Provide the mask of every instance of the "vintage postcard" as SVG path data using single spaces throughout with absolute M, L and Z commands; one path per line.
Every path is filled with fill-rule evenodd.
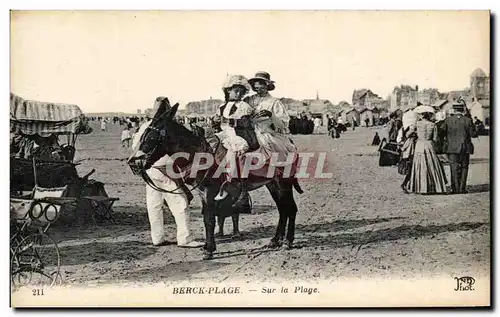
M 10 291 L 11 307 L 413 307 L 490 306 L 491 246 L 490 130 L 491 126 L 490 11 L 36 11 L 14 10 L 10 14 Z

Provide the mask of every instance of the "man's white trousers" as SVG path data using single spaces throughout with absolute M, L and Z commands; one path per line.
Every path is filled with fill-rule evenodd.
M 148 217 L 150 222 L 152 243 L 156 245 L 166 240 L 165 233 L 163 211 L 162 207 L 165 200 L 175 220 L 177 231 L 177 245 L 187 244 L 193 240 L 189 227 L 189 215 L 187 198 L 181 190 L 176 190 L 181 194 L 167 193 L 160 192 L 146 185 L 146 194 Z M 150 177 L 158 187 L 166 190 L 173 191 L 177 189 L 177 185 L 172 180 L 168 178 L 155 168 L 150 168 L 147 172 Z

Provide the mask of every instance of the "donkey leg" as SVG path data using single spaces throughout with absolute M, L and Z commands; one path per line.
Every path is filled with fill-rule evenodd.
M 273 248 L 274 248 L 278 247 L 282 245 L 285 234 L 285 231 L 287 220 L 286 214 L 281 211 L 283 210 L 279 210 L 279 219 L 275 235 L 271 240 L 268 246 L 268 247 Z
M 288 226 L 287 230 L 286 239 L 284 242 L 284 248 L 286 249 L 290 249 L 293 247 L 293 243 L 295 234 L 295 226 L 296 214 L 290 214 L 288 217 Z
M 215 237 L 223 237 L 224 235 L 224 229 L 225 217 L 221 216 L 217 216 L 218 231 L 215 233 Z
M 286 237 L 286 241 L 284 243 L 284 248 L 287 249 L 291 249 L 293 246 L 293 244 L 295 236 L 295 223 L 296 219 L 297 207 L 295 201 L 293 200 L 293 196 L 288 197 L 290 200 L 286 207 L 285 206 L 285 211 L 287 214 L 288 221 L 288 225 Z
M 280 213 L 283 213 L 288 221 L 288 226 L 287 230 L 286 239 L 283 246 L 286 249 L 291 249 L 293 245 L 295 234 L 295 223 L 297 211 L 297 206 L 294 199 L 293 194 L 293 184 L 289 179 L 285 179 L 280 181 L 280 189 L 281 187 L 280 196 L 280 202 L 279 206 L 280 210 Z
M 280 189 L 277 183 L 273 181 L 273 182 L 266 185 L 270 193 L 278 208 L 279 214 L 279 219 L 275 235 L 271 240 L 267 247 L 273 248 L 277 247 L 281 245 L 285 234 L 285 230 L 287 219 L 285 211 L 283 207 L 281 207 L 282 203 L 281 198 Z
M 298 209 L 295 201 L 293 195 L 293 183 L 289 180 L 283 180 L 283 184 L 281 184 L 282 189 L 282 200 L 283 204 L 282 205 L 283 211 L 286 215 L 288 219 L 288 225 L 285 244 L 285 248 L 288 249 L 292 248 L 295 236 L 295 224 L 296 216 Z
M 237 239 L 241 238 L 241 234 L 239 230 L 239 213 L 234 213 L 236 214 L 232 215 L 233 228 L 233 232 L 232 237 L 233 239 Z
M 205 230 L 206 239 L 204 247 L 204 253 L 203 260 L 209 260 L 213 258 L 213 253 L 216 249 L 215 238 L 214 230 L 215 232 L 215 209 L 207 204 L 204 203 L 203 210 L 202 209 L 203 214 Z

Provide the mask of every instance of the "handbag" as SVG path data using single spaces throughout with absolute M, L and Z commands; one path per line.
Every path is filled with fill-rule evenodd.
M 407 175 L 411 168 L 412 162 L 412 157 L 408 158 L 402 158 L 398 163 L 398 173 L 402 175 Z
M 401 152 L 398 144 L 394 142 L 389 142 L 384 138 L 381 142 L 379 148 L 380 155 L 379 158 L 379 166 L 392 166 L 397 165 L 400 160 L 401 154 Z

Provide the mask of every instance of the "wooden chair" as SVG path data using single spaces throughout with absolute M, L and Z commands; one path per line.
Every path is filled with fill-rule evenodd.
M 97 224 L 96 218 L 101 221 L 104 220 L 114 221 L 112 206 L 119 198 L 116 198 L 104 196 L 96 196 L 90 195 L 75 197 L 67 197 L 66 195 L 68 188 L 68 184 L 63 187 L 51 188 L 45 188 L 38 186 L 37 166 L 37 162 L 35 158 L 33 158 L 33 166 L 35 186 L 31 198 L 40 202 L 40 204 L 49 204 L 58 205 L 71 204 L 72 206 L 71 210 L 77 210 L 78 206 L 85 208 L 86 206 L 90 206 L 91 210 L 85 210 L 91 218 L 94 225 Z

